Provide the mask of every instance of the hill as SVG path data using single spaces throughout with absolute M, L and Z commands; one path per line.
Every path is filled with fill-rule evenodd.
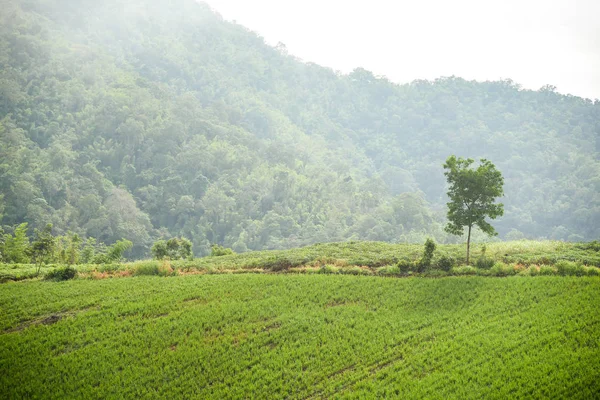
M 0 222 L 8 232 L 16 224 L 27 221 L 31 230 L 52 222 L 58 235 L 70 231 L 108 243 L 125 237 L 134 243 L 133 257 L 144 257 L 155 238 L 182 235 L 193 240 L 196 255 L 207 255 L 211 243 L 223 244 L 237 251 L 290 248 L 318 242 L 348 240 L 419 241 L 431 235 L 441 242 L 457 241 L 443 233 L 445 188 L 441 165 L 449 154 L 489 158 L 506 176 L 505 216 L 495 224 L 502 238 L 545 238 L 580 241 L 600 238 L 600 102 L 558 94 L 550 85 L 537 91 L 524 90 L 512 81 L 474 83 L 455 77 L 397 85 L 360 68 L 347 75 L 293 58 L 283 46 L 271 47 L 247 28 L 225 21 L 206 6 L 191 0 L 157 1 L 106 1 L 4 0 L 0 14 Z

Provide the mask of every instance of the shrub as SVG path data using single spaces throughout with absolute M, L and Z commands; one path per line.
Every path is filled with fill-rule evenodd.
M 161 260 L 168 258 L 171 260 L 188 259 L 192 258 L 192 243 L 188 239 L 182 238 L 172 238 L 166 241 L 164 240 L 159 240 L 154 243 L 151 249 L 151 252 L 154 259 Z
M 463 266 L 459 266 L 452 268 L 452 271 L 451 271 L 453 275 L 475 275 L 477 274 L 477 270 L 476 268 L 472 266 L 465 265 Z
M 57 268 L 49 272 L 45 275 L 44 279 L 48 280 L 63 281 L 72 279 L 76 276 L 77 272 L 75 268 L 68 266 Z
M 557 269 L 554 267 L 550 266 L 542 265 L 539 270 L 539 275 L 548 276 L 554 275 L 557 273 Z
M 415 263 L 407 259 L 401 259 L 397 262 L 396 266 L 401 273 L 405 274 L 409 272 L 410 271 L 415 269 Z
M 211 246 L 211 257 L 220 256 L 231 255 L 235 254 L 233 250 L 229 248 L 226 248 L 220 245 L 216 244 L 215 244 Z
M 516 269 L 515 271 L 514 265 L 507 264 L 500 262 L 496 262 L 489 270 L 491 275 L 494 276 L 508 276 L 516 274 Z
M 334 266 L 329 264 L 325 265 L 324 265 L 319 269 L 319 273 L 326 274 L 336 274 L 340 272 L 340 268 Z
M 477 259 L 475 265 L 477 268 L 484 269 L 488 269 L 492 268 L 495 264 L 495 262 L 493 259 L 489 258 L 484 255 L 483 255 Z
M 155 262 L 147 262 L 143 263 L 139 263 L 136 267 L 134 271 L 134 275 L 139 276 L 147 275 L 151 276 L 160 274 L 159 267 L 159 265 Z
M 381 267 L 377 269 L 377 274 L 383 276 L 392 276 L 399 275 L 404 272 L 402 272 L 398 265 L 391 265 L 387 266 Z
M 339 269 L 339 273 L 343 274 L 354 275 L 372 275 L 372 271 L 370 269 L 366 268 L 362 268 L 358 266 L 353 266 L 349 267 L 344 267 Z
M 586 275 L 586 271 L 584 267 L 575 263 L 571 261 L 562 260 L 558 262 L 557 261 L 556 266 L 558 274 L 564 276 L 581 276 Z
M 424 245 L 424 250 L 423 255 L 419 263 L 421 268 L 419 269 L 423 269 L 428 267 L 431 265 L 431 261 L 433 257 L 436 247 L 435 243 L 431 238 L 427 238 L 427 239 Z
M 436 264 L 437 268 L 447 272 L 451 270 L 456 264 L 456 260 L 452 257 L 450 256 L 444 255 L 437 260 Z
M 600 276 L 600 269 L 595 267 L 590 266 L 590 267 L 587 268 L 587 275 L 590 276 Z
M 519 275 L 526 276 L 536 276 L 540 274 L 540 267 L 536 265 L 532 265 L 527 268 L 519 272 Z
M 433 278 L 437 278 L 444 277 L 448 276 L 448 272 L 442 270 L 436 269 L 431 269 L 422 273 L 423 278 L 424 277 Z

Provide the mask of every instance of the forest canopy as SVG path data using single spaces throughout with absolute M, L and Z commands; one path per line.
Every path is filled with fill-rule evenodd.
M 207 255 L 213 243 L 239 251 L 286 248 L 326 241 L 366 240 L 422 242 L 429 235 L 441 243 L 460 241 L 444 232 L 446 188 L 442 165 L 449 154 L 492 160 L 505 177 L 504 216 L 493 223 L 501 239 L 542 238 L 576 241 L 600 238 L 600 102 L 557 93 L 550 85 L 536 91 L 525 90 L 512 81 L 474 82 L 455 77 L 399 85 L 360 68 L 347 75 L 294 58 L 281 48 L 268 46 L 260 36 L 237 24 L 225 21 L 206 5 L 190 0 L 161 1 L 7 0 L 0 11 L 0 224 L 7 233 L 26 221 L 31 233 L 51 223 L 57 234 L 73 233 L 109 244 L 125 238 L 133 243 L 133 256 L 147 256 L 154 241 L 178 236 L 191 239 L 195 255 Z

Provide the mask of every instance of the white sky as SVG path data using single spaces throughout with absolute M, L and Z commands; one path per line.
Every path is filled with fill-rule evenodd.
M 234 20 L 263 36 L 268 44 L 284 43 L 291 55 L 347 73 L 359 66 L 399 83 L 454 75 L 468 79 L 485 80 L 511 79 L 526 88 L 537 89 L 546 84 L 555 85 L 559 92 L 590 98 L 600 98 L 600 0 L 343 0 L 204 0 L 227 20 Z

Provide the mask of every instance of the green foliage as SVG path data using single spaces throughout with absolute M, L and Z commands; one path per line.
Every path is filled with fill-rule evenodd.
M 4 285 L 0 291 L 0 331 L 0 359 L 3 363 L 0 398 L 46 398 L 50 392 L 64 398 L 141 398 L 154 397 L 219 399 L 228 398 L 473 398 L 595 398 L 600 389 L 597 373 L 600 364 L 596 351 L 599 278 L 545 277 L 530 279 L 488 279 L 480 277 L 455 277 L 447 279 L 384 279 L 376 277 L 337 275 L 224 275 L 182 276 L 171 279 L 150 276 L 100 281 L 79 279 L 58 284 L 36 281 Z
M 78 234 L 73 234 L 68 237 L 69 241 L 67 249 L 66 248 L 67 263 L 71 265 L 79 263 L 80 259 L 80 249 L 82 241 Z
M 397 262 L 396 266 L 399 271 L 404 274 L 406 274 L 410 271 L 416 271 L 417 267 L 416 263 L 406 258 L 402 258 Z
M 65 266 L 58 268 L 54 269 L 45 274 L 44 279 L 48 280 L 61 281 L 69 280 L 75 278 L 77 274 L 77 270 L 70 266 Z
M 420 260 L 420 264 L 421 268 L 428 268 L 431 264 L 431 262 L 433 258 L 436 247 L 435 243 L 431 238 L 427 238 L 427 239 L 424 245 L 424 249 L 423 254 Z
M 4 235 L 3 258 L 7 263 L 30 263 L 30 244 L 29 239 L 27 236 L 28 223 L 22 223 L 15 228 L 13 235 L 8 234 Z
M 451 270 L 456 264 L 456 260 L 453 256 L 443 255 L 438 259 L 436 263 L 436 267 L 439 269 L 447 272 Z
M 122 258 L 125 252 L 133 247 L 133 243 L 130 241 L 125 239 L 121 239 L 116 242 L 107 249 L 106 256 L 110 262 L 119 262 Z
M 26 1 L 4 0 L 0 17 L 0 172 L 0 224 L 10 227 L 27 221 L 32 230 L 53 222 L 56 232 L 72 232 L 108 244 L 125 237 L 134 243 L 129 256 L 138 259 L 148 256 L 152 243 L 161 236 L 193 238 L 195 255 L 210 255 L 210 242 L 241 251 L 292 248 L 327 241 L 359 240 L 420 243 L 430 236 L 440 243 L 453 243 L 457 240 L 443 231 L 444 219 L 436 212 L 443 204 L 444 178 L 438 168 L 447 155 L 464 151 L 491 159 L 507 177 L 506 217 L 494 224 L 501 236 L 591 241 L 600 237 L 600 198 L 594 184 L 600 179 L 596 142 L 598 107 L 591 101 L 546 90 L 524 90 L 513 81 L 475 82 L 455 77 L 398 85 L 361 68 L 344 75 L 314 64 L 300 62 L 243 27 L 223 20 L 205 5 L 179 0 L 172 3 L 128 1 L 126 8 L 112 0 L 95 2 L 92 10 L 88 1 Z
M 211 246 L 211 257 L 223 256 L 227 255 L 231 255 L 235 254 L 233 250 L 229 248 L 226 248 L 220 245 L 216 244 L 215 244 Z
M 514 267 L 513 265 L 507 264 L 500 262 L 495 262 L 492 267 L 488 268 L 483 268 L 485 269 L 489 269 L 490 274 L 493 276 L 506 276 L 515 275 L 517 272 Z
M 96 239 L 92 238 L 88 238 L 85 242 L 85 244 L 81 253 L 81 259 L 82 263 L 91 263 L 93 260 L 95 256 L 96 248 Z
M 153 245 L 151 251 L 153 258 L 160 260 L 167 258 L 171 260 L 188 259 L 192 257 L 192 243 L 188 239 L 182 238 L 172 238 L 166 241 L 162 240 L 156 241 Z
M 480 159 L 480 164 L 475 170 L 470 166 L 474 163 L 474 159 L 465 159 L 451 155 L 444 164 L 445 174 L 449 187 L 447 194 L 449 198 L 447 217 L 449 221 L 445 228 L 448 233 L 455 235 L 463 235 L 465 226 L 468 230 L 467 245 L 467 264 L 469 264 L 469 249 L 471 237 L 471 229 L 475 226 L 488 235 L 497 235 L 497 231 L 484 219 L 488 217 L 494 219 L 504 214 L 504 204 L 494 204 L 496 198 L 503 196 L 503 190 L 504 180 L 501 174 L 491 162 L 485 159 Z
M 38 264 L 38 273 L 42 264 L 47 264 L 53 262 L 56 248 L 56 240 L 52 233 L 52 224 L 48 224 L 41 230 L 35 229 L 35 239 L 31 245 L 31 249 L 32 261 L 36 264 Z
M 581 265 L 571 261 L 562 260 L 557 262 L 555 266 L 559 275 L 566 276 L 583 276 L 587 274 L 585 267 Z

